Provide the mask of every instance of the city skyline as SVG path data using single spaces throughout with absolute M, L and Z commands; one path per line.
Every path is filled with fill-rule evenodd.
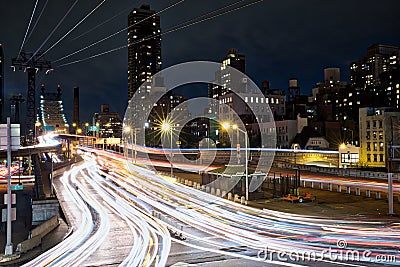
M 386 0 L 387 6 L 369 6 L 368 2 L 338 3 L 331 5 L 316 2 L 307 4 L 291 3 L 286 2 L 274 3 L 264 1 L 254 5 L 178 31 L 162 37 L 162 56 L 163 68 L 179 63 L 192 60 L 209 60 L 220 62 L 228 48 L 237 48 L 239 52 L 246 55 L 247 63 L 247 73 L 258 85 L 263 80 L 269 80 L 272 88 L 287 89 L 290 77 L 298 78 L 302 93 L 309 94 L 315 83 L 322 80 L 322 70 L 326 67 L 341 67 L 342 80 L 349 81 L 349 63 L 361 57 L 370 45 L 377 43 L 399 46 L 399 39 L 396 35 L 395 27 L 397 19 L 395 12 L 398 2 Z M 117 4 L 104 3 L 85 21 L 46 55 L 46 59 L 53 61 L 54 72 L 43 79 L 38 75 L 36 85 L 44 82 L 49 90 L 55 90 L 57 85 L 61 83 L 68 121 L 72 120 L 73 94 L 73 86 L 80 86 L 81 92 L 82 114 L 87 114 L 81 121 L 88 121 L 94 112 L 98 111 L 101 104 L 110 104 L 110 109 L 123 115 L 126 101 L 127 82 L 127 48 L 109 54 L 78 63 L 58 68 L 56 66 L 88 57 L 127 44 L 125 31 L 110 40 L 67 59 L 56 62 L 54 61 L 115 32 L 127 27 L 127 13 L 141 4 L 124 1 Z M 23 8 L 11 3 L 7 8 L 7 14 L 1 15 L 0 39 L 5 51 L 5 99 L 11 94 L 26 93 L 26 78 L 24 73 L 10 73 L 11 58 L 17 56 L 34 4 L 24 3 Z M 185 1 L 160 14 L 162 31 L 168 30 L 173 26 L 234 2 L 217 1 L 212 3 L 202 4 Z M 49 3 L 31 36 L 28 33 L 25 49 L 35 51 L 72 5 Z M 71 11 L 42 49 L 46 50 L 97 5 L 86 3 L 78 3 Z M 153 1 L 147 1 L 153 10 L 162 10 L 176 1 L 162 4 Z M 123 12 L 111 21 L 85 35 L 81 35 L 101 23 L 105 22 L 123 10 Z M 43 4 L 40 0 L 35 14 L 40 12 Z M 5 113 L 9 115 L 9 104 L 6 102 Z M 363 24 L 357 23 L 356 19 L 363 17 Z M 25 113 L 25 103 L 20 110 Z M 325 21 L 325 25 L 314 21 Z M 110 97 L 109 89 L 114 93 Z

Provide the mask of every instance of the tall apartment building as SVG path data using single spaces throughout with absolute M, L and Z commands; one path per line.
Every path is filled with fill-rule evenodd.
M 156 15 L 156 11 L 150 9 L 150 5 L 143 5 L 139 8 L 134 8 L 130 13 L 128 17 L 128 102 L 138 89 L 140 90 L 144 89 L 147 91 L 138 93 L 150 93 L 150 88 L 140 88 L 140 86 L 145 82 L 152 82 L 151 79 L 152 75 L 153 75 L 161 70 L 161 38 L 160 17 Z
M 390 141 L 395 145 L 399 145 L 400 143 L 399 135 L 397 130 L 399 126 L 400 118 L 400 113 L 393 108 L 369 108 L 360 108 L 359 113 L 360 148 L 360 163 L 372 167 L 386 167 L 388 162 L 387 160 L 388 156 L 388 148 Z
M 226 57 L 222 60 L 220 69 L 215 74 L 215 79 L 208 86 L 208 97 L 218 101 L 220 97 L 228 93 L 232 90 L 232 86 L 237 85 L 242 83 L 238 80 L 243 77 L 236 77 L 235 73 L 232 73 L 229 67 L 233 68 L 241 72 L 241 73 L 245 73 L 246 69 L 246 62 L 245 55 L 238 53 L 237 49 L 232 48 L 228 50 Z M 212 103 L 211 102 L 209 114 L 218 114 L 218 106 Z M 235 88 L 236 91 L 240 88 Z
M 400 48 L 395 46 L 385 45 L 380 44 L 376 44 L 371 46 L 367 50 L 367 54 L 363 57 L 356 61 L 351 63 L 350 70 L 350 80 L 352 86 L 358 89 L 366 90 L 370 90 L 375 91 L 381 84 L 381 76 L 383 73 L 391 71 L 393 68 L 397 68 L 399 64 L 400 58 Z

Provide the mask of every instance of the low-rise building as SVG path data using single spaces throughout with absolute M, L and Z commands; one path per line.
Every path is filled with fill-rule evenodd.
M 399 126 L 400 117 L 400 113 L 397 109 L 385 107 L 377 108 L 360 108 L 359 111 L 360 158 L 360 165 L 371 167 L 387 167 L 388 148 L 389 144 L 398 145 L 400 144 L 399 135 L 397 130 Z

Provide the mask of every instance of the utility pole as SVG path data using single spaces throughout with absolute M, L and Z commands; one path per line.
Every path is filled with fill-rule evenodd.
M 7 180 L 7 241 L 5 249 L 5 255 L 12 255 L 13 253 L 13 246 L 11 236 L 11 231 L 12 221 L 11 214 L 12 202 L 11 181 L 11 126 L 10 117 L 8 117 L 7 120 L 7 167 L 8 171 Z
M 43 53 L 39 52 L 35 54 L 33 53 L 28 53 L 21 51 L 17 58 L 12 59 L 12 70 L 16 71 L 17 67 L 21 71 L 25 71 L 28 75 L 27 101 L 26 120 L 26 138 L 28 144 L 34 144 L 34 131 L 36 115 L 36 106 L 35 101 L 36 91 L 35 93 L 36 85 L 36 73 L 39 71 L 45 71 L 46 74 L 53 70 L 51 66 L 51 62 L 43 59 Z

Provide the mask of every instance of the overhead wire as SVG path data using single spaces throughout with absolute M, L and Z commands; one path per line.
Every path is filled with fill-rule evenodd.
M 170 33 L 175 32 L 182 29 L 210 20 L 230 13 L 262 2 L 264 0 L 257 0 L 250 3 L 243 5 L 209 17 L 197 21 L 191 22 L 194 20 L 192 19 L 172 27 L 165 32 L 157 34 L 151 35 L 138 41 L 133 43 L 134 44 L 149 40 L 158 36 L 163 36 Z M 58 65 L 55 67 L 59 68 L 89 60 L 94 58 L 120 50 L 128 47 L 128 45 L 125 45 L 109 50 L 78 60 Z M 209 12 L 196 18 L 203 17 L 208 14 L 213 14 L 217 11 L 215 10 L 211 12 Z M 232 6 L 232 4 L 229 4 L 224 9 L 228 6 Z M 237 2 L 243 2 L 241 0 Z
M 31 16 L 29 21 L 28 26 L 25 33 L 20 49 L 17 56 L 19 56 L 22 50 L 25 43 L 26 38 L 29 31 L 30 26 L 35 13 L 36 8 L 39 1 L 40 0 L 36 0 Z
M 128 29 L 147 20 L 164 12 L 168 10 L 185 1 L 186 0 L 180 0 L 155 13 L 154 14 L 139 21 L 114 33 L 89 45 L 74 52 L 55 60 L 53 60 L 53 62 L 57 62 L 72 56 L 83 51 L 88 49 L 91 47 L 111 38 L 120 33 L 124 32 Z
M 47 5 L 49 0 L 46 0 L 46 1 L 42 8 L 40 13 L 33 26 L 29 33 L 28 37 L 27 37 L 26 41 L 28 41 L 32 35 L 32 34 L 34 31 L 44 11 Z
M 37 54 L 46 43 L 49 39 L 54 33 L 65 19 L 72 10 L 79 0 L 75 0 L 74 2 L 63 17 L 53 29 L 49 35 L 47 37 L 42 43 L 39 48 L 35 51 L 31 57 L 32 58 L 29 58 L 28 62 Z M 43 54 L 42 55 L 43 57 Z
M 55 43 L 42 54 L 42 56 L 43 56 L 49 52 L 52 49 L 64 39 L 75 29 L 91 15 L 107 0 L 103 0 L 91 11 L 82 19 L 72 28 L 64 35 Z
M 98 28 L 111 21 L 121 15 L 125 13 L 126 13 L 127 10 L 131 10 L 133 7 L 133 6 L 126 8 L 119 12 L 115 15 L 108 19 L 98 24 L 92 28 L 77 36 L 71 39 L 73 40 L 70 41 L 74 41 L 88 34 Z M 144 1 L 140 1 L 134 6 L 139 5 Z

